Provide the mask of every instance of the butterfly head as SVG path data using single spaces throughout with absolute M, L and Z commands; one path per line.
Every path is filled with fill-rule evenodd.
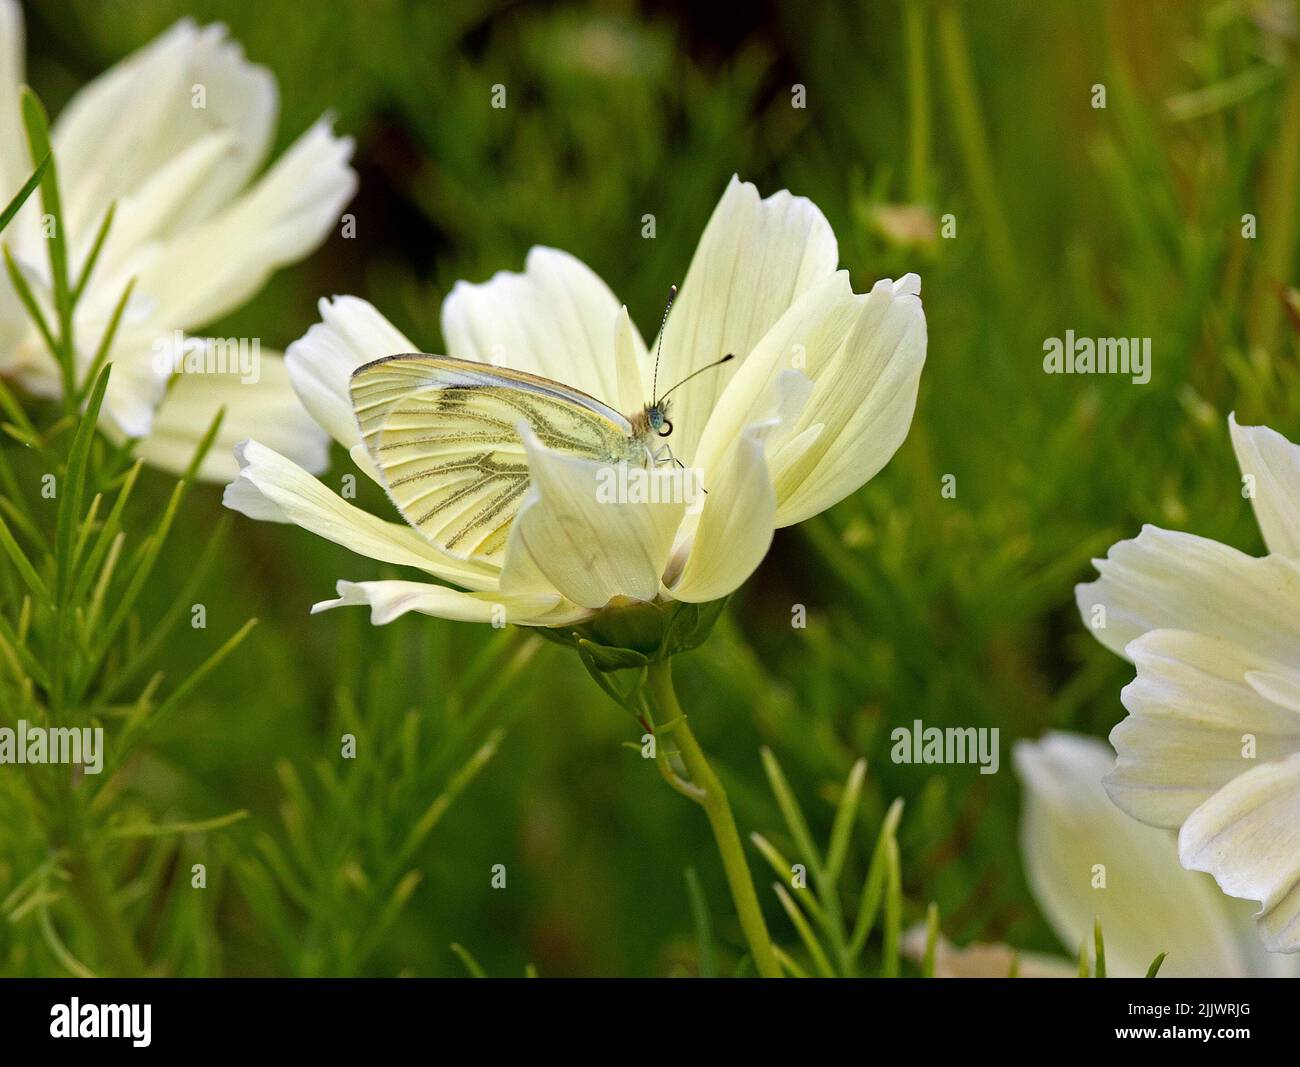
M 669 401 L 664 399 L 647 406 L 645 412 L 647 422 L 650 430 L 661 437 L 668 437 L 673 431 L 673 423 L 668 419 Z
M 669 403 L 662 399 L 657 402 L 645 405 L 638 414 L 631 418 L 634 436 L 641 438 L 650 436 L 669 437 L 673 430 L 673 425 L 668 417 Z

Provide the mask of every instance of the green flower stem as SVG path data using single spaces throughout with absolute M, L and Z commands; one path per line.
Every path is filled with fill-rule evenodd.
M 672 682 L 670 660 L 664 659 L 648 665 L 646 693 L 657 724 L 671 732 L 697 795 L 690 794 L 705 810 L 717 844 L 735 906 L 758 972 L 764 977 L 782 977 L 782 972 L 761 911 L 734 818 L 724 790 L 688 724 L 678 702 Z

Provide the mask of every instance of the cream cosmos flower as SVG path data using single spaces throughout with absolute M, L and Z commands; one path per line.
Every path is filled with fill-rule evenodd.
M 1119 758 L 1105 785 L 1111 797 L 1124 811 L 1153 826 L 1179 828 L 1179 856 L 1185 868 L 1210 872 L 1227 894 L 1262 902 L 1256 919 L 1265 945 L 1274 952 L 1300 950 L 1300 448 L 1266 427 L 1242 427 L 1230 416 L 1229 425 L 1241 470 L 1243 495 L 1250 496 L 1269 554 L 1257 559 L 1213 540 L 1147 526 L 1136 539 L 1115 544 L 1105 560 L 1094 561 L 1102 577 L 1077 588 L 1077 601 L 1085 621 L 1105 646 L 1133 661 L 1138 675 L 1120 694 L 1129 715 L 1110 735 Z
M 593 463 L 528 440 L 529 488 L 500 561 L 451 558 L 406 524 L 375 518 L 343 500 L 265 443 L 253 439 L 239 449 L 240 475 L 227 489 L 226 504 L 255 518 L 294 522 L 371 558 L 418 569 L 437 581 L 339 582 L 339 598 L 314 608 L 367 603 L 377 625 L 411 610 L 455 619 L 560 626 L 586 619 L 615 600 L 703 603 L 727 596 L 753 572 L 768 549 L 774 530 L 813 516 L 850 494 L 878 472 L 903 440 L 911 421 L 927 342 L 917 276 L 879 282 L 865 295 L 853 294 L 846 272 L 837 270 L 837 240 L 814 204 L 783 191 L 763 201 L 753 186 L 733 178 L 707 226 L 664 331 L 659 382 L 675 382 L 727 352 L 736 359 L 692 381 L 673 396 L 671 450 L 686 467 L 703 471 L 703 507 L 602 500 L 593 490 Z M 584 391 L 625 412 L 638 412 L 650 398 L 653 363 L 647 346 L 607 286 L 587 266 L 561 251 L 535 247 L 522 274 L 501 273 L 482 285 L 457 284 L 442 307 L 447 355 L 531 372 Z M 288 372 L 305 406 L 370 477 L 378 477 L 362 443 L 347 389 L 355 368 L 385 355 L 420 351 L 369 304 L 348 296 L 321 303 L 322 320 L 287 351 Z
M 187 373 L 171 378 L 167 350 L 179 332 L 198 328 L 241 306 L 275 270 L 304 256 L 323 240 L 356 186 L 348 161 L 353 143 L 333 135 L 326 120 L 309 129 L 262 176 L 254 178 L 269 153 L 278 110 L 277 87 L 269 70 L 249 63 L 221 25 L 200 27 L 185 19 L 76 93 L 52 127 L 73 278 L 78 276 L 109 206 L 117 205 L 109 236 L 75 314 L 74 334 L 82 367 L 88 365 L 129 279 L 137 281 L 110 354 L 114 368 L 104 406 L 106 429 L 118 436 L 148 436 L 137 450 L 149 463 L 181 470 L 221 404 L 227 407 L 221 437 L 204 467 L 204 476 L 225 481 L 235 473 L 231 446 L 253 433 L 312 469 L 324 468 L 328 439 L 296 402 L 281 356 L 261 350 L 257 372 L 229 373 Z M 23 76 L 23 22 L 16 2 L 0 0 L 0 202 L 7 202 L 32 171 L 20 114 L 19 94 Z M 0 373 L 40 396 L 59 395 L 58 369 L 6 278 L 0 277 Z M 51 286 L 39 197 L 33 196 L 3 236 L 35 292 L 43 296 Z
M 1274 977 L 1300 974 L 1300 959 L 1264 950 L 1255 934 L 1250 905 L 1222 895 L 1206 875 L 1181 869 L 1174 834 L 1130 819 L 1109 800 L 1101 780 L 1114 766 L 1114 753 L 1104 741 L 1056 731 L 1035 742 L 1017 742 L 1014 763 L 1022 784 L 1021 854 L 1031 889 L 1044 916 L 1067 949 L 1076 954 L 1081 943 L 1092 947 L 1094 922 L 1101 922 L 1110 977 L 1141 977 L 1160 952 L 1168 953 L 1159 973 L 1164 977 Z M 1063 957 L 1018 953 L 1004 944 L 974 945 L 958 949 L 941 942 L 936 955 L 936 974 L 942 977 L 1006 977 L 1015 961 L 1022 977 L 1065 977 L 1076 973 L 1077 965 Z M 924 951 L 924 929 L 909 931 L 907 947 L 914 957 Z

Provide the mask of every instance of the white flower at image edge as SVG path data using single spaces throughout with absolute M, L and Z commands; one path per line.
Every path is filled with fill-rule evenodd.
M 1137 677 L 1120 694 L 1129 715 L 1109 735 L 1119 758 L 1105 785 L 1116 805 L 1152 826 L 1176 828 L 1182 866 L 1212 874 L 1226 894 L 1261 902 L 1256 921 L 1265 947 L 1276 952 L 1300 951 L 1300 448 L 1269 428 L 1239 426 L 1231 415 L 1228 423 L 1242 474 L 1242 494 L 1250 497 L 1269 554 L 1259 559 L 1204 537 L 1146 526 L 1137 538 L 1114 545 L 1105 559 L 1094 561 L 1102 577 L 1076 589 L 1083 620 L 1104 645 L 1134 662 Z
M 348 503 L 262 440 L 251 440 L 239 449 L 240 475 L 226 490 L 227 505 L 254 518 L 292 522 L 373 559 L 417 569 L 437 581 L 340 581 L 337 598 L 312 609 L 367 603 L 377 625 L 411 611 L 466 620 L 548 626 L 568 625 L 594 614 L 614 597 L 707 603 L 737 589 L 763 560 L 775 530 L 815 515 L 852 493 L 881 469 L 902 442 L 911 422 L 927 342 L 917 276 L 879 282 L 865 295 L 853 294 L 829 224 L 813 203 L 782 191 L 763 201 L 753 185 L 732 179 L 704 232 L 664 331 L 659 388 L 730 352 L 737 357 L 674 394 L 672 452 L 685 465 L 702 471 L 707 497 L 694 514 L 682 504 L 610 503 L 593 493 L 594 462 L 555 452 L 535 441 L 528 442 L 530 488 L 510 531 L 503 563 L 451 558 L 407 525 L 378 518 Z M 644 340 L 605 283 L 575 257 L 553 249 L 533 248 L 522 274 L 500 273 L 484 284 L 457 283 L 441 308 L 446 355 L 532 372 L 586 392 L 627 413 L 636 412 L 651 398 L 652 357 Z M 362 299 L 340 297 L 321 303 L 322 321 L 286 351 L 289 374 L 304 405 L 368 476 L 378 478 L 361 441 L 347 387 L 354 369 L 381 356 L 422 350 Z
M 1040 741 L 1017 741 L 1012 756 L 1023 791 L 1020 833 L 1022 861 L 1033 896 L 1062 945 L 1076 958 L 1019 952 L 1004 944 L 979 944 L 958 948 L 941 941 L 937 948 L 935 972 L 938 977 L 1006 977 L 1014 964 L 1020 977 L 1069 977 L 1077 974 L 1077 953 L 1085 945 L 1094 969 L 1094 922 L 1101 922 L 1109 977 L 1142 977 L 1159 953 L 1168 953 L 1159 973 L 1161 977 L 1291 977 L 1300 975 L 1300 958 L 1266 951 L 1255 934 L 1251 904 L 1224 896 L 1207 875 L 1180 867 L 1175 834 L 1134 820 L 1110 802 L 1102 780 L 1114 767 L 1114 751 L 1100 739 L 1052 731 Z M 904 946 L 914 960 L 923 957 L 926 934 L 922 927 L 908 931 Z
M 137 279 L 109 356 L 114 365 L 104 406 L 104 427 L 115 437 L 144 437 L 136 453 L 152 464 L 177 472 L 185 467 L 220 406 L 228 408 L 221 433 L 200 473 L 221 482 L 234 476 L 233 444 L 252 435 L 315 471 L 326 465 L 328 438 L 301 408 L 290 386 L 281 355 L 261 350 L 258 381 L 244 384 L 239 373 L 189 373 L 171 377 L 158 348 L 178 332 L 198 329 L 239 307 L 257 292 L 274 271 L 307 255 L 326 237 L 355 188 L 351 140 L 334 136 L 326 119 L 309 128 L 263 175 L 255 176 L 269 155 L 278 112 L 277 86 L 269 70 L 249 63 L 222 25 L 201 27 L 186 19 L 79 90 L 52 125 L 51 140 L 58 172 L 72 279 L 78 278 L 106 212 L 117 203 L 111 230 L 76 310 L 73 335 L 84 375 L 129 279 Z M 22 16 L 15 0 L 0 0 L 0 204 L 7 203 L 33 171 L 21 117 L 20 92 L 24 77 Z M 62 389 L 56 364 L 6 276 L 0 276 L 0 374 L 37 396 L 56 397 Z M 33 195 L 2 236 L 52 322 L 48 254 L 39 195 Z

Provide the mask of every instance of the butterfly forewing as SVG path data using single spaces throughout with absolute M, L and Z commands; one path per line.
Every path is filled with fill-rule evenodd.
M 525 421 L 543 444 L 559 451 L 595 459 L 624 458 L 632 430 L 626 418 L 593 397 L 550 380 L 520 372 L 452 358 L 417 354 L 388 357 L 359 368 L 351 378 L 352 402 L 368 453 L 382 474 L 391 498 L 406 520 L 438 547 L 459 558 L 500 562 L 509 530 L 529 484 L 528 462 L 517 427 Z

